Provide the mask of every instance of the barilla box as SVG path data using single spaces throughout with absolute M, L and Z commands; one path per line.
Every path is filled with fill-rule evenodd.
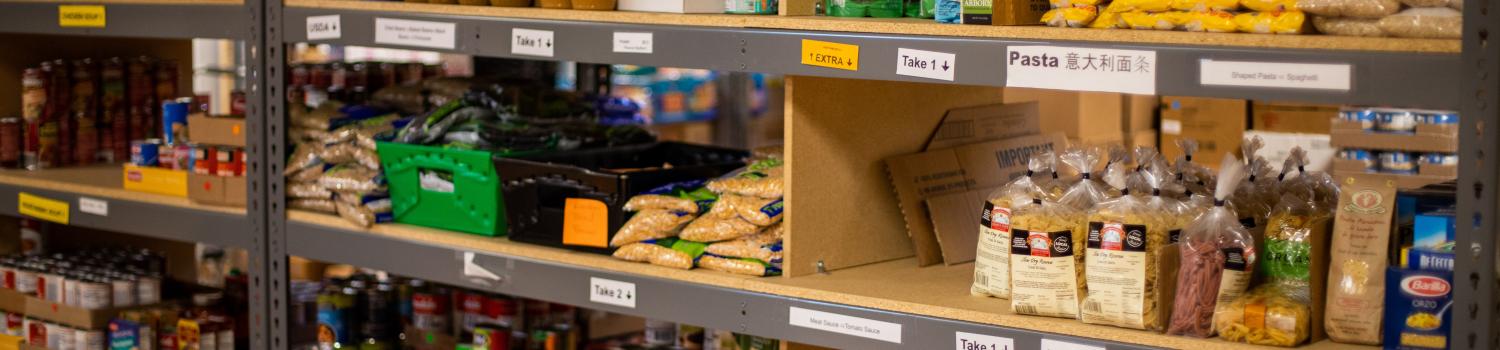
M 1386 349 L 1446 349 L 1448 345 L 1449 325 L 1452 320 L 1452 270 L 1454 259 L 1452 253 L 1419 248 L 1410 250 L 1407 268 L 1392 267 L 1387 270 L 1387 287 L 1384 323 L 1384 345 Z

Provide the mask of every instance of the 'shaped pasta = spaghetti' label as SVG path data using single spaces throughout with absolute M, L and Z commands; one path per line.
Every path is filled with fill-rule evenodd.
M 980 233 L 976 257 L 974 282 L 971 293 L 978 295 L 986 295 L 1001 298 L 1011 298 L 1010 284 L 1010 253 L 1011 229 L 1010 220 L 1011 210 L 986 201 L 980 216 Z
M 1013 228 L 1011 241 L 1012 305 L 1016 313 L 1023 314 L 1071 318 L 1076 318 L 1080 291 L 1079 278 L 1079 263 L 1076 259 L 1072 231 L 1034 232 Z
M 1082 311 L 1082 321 L 1092 323 L 1113 324 L 1133 328 L 1143 328 L 1145 307 L 1144 298 L 1147 274 L 1147 227 L 1143 225 L 1123 224 L 1116 222 L 1090 222 L 1087 241 L 1088 247 L 1085 254 L 1086 276 L 1088 283 L 1088 295 L 1084 300 Z
M 1340 179 L 1340 198 L 1336 210 L 1331 247 L 1325 316 L 1325 328 L 1330 339 L 1340 342 L 1378 345 L 1381 341 L 1381 318 L 1385 296 L 1385 274 L 1395 195 L 1395 182 L 1393 178 L 1378 175 L 1356 174 Z

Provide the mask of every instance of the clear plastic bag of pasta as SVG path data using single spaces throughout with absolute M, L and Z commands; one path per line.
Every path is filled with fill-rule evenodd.
M 776 276 L 782 274 L 779 265 L 768 263 L 759 259 L 745 258 L 723 257 L 709 254 L 700 257 L 697 263 L 698 267 L 706 269 L 736 274 L 754 276 Z
M 1374 19 L 1388 16 L 1397 13 L 1401 8 L 1401 3 L 1397 0 L 1297 0 L 1296 10 L 1319 16 Z
M 1103 324 L 1136 329 L 1160 329 L 1155 302 L 1157 249 L 1168 244 L 1167 224 L 1160 213 L 1152 211 L 1143 196 L 1130 194 L 1124 176 L 1106 176 L 1111 187 L 1122 190 L 1122 196 L 1098 203 L 1087 215 L 1087 232 L 1085 257 L 1087 294 L 1082 303 L 1080 320 L 1085 323 Z
M 1033 199 L 1045 192 L 1033 179 L 1050 171 L 1048 167 L 1052 154 L 1048 152 L 1034 156 L 1028 160 L 1028 169 L 1026 173 L 994 191 L 983 204 L 979 219 L 979 235 L 976 253 L 973 282 L 971 286 L 971 294 L 981 296 L 989 296 L 1001 298 L 1010 298 L 1010 261 L 1012 214 L 1021 206 L 1030 205 Z
M 691 269 L 698 258 L 702 255 L 706 245 L 702 243 L 672 238 L 649 240 L 627 244 L 618 248 L 611 256 L 622 260 L 648 263 L 656 265 L 682 269 Z
M 1308 306 L 1311 302 L 1310 294 L 1305 285 L 1300 286 L 1280 283 L 1272 283 L 1259 286 L 1232 302 L 1221 306 L 1215 316 L 1214 324 L 1220 338 L 1229 341 L 1271 346 L 1294 347 L 1306 341 L 1310 335 L 1311 311 Z
M 1171 188 L 1175 186 L 1181 186 L 1181 193 L 1184 199 L 1194 193 L 1212 196 L 1212 189 L 1208 187 L 1213 181 L 1213 172 L 1202 165 L 1193 162 L 1193 156 L 1198 152 L 1198 144 L 1196 140 L 1190 139 L 1179 139 L 1176 143 L 1183 154 L 1174 163 L 1176 171 L 1174 186 L 1168 186 L 1163 188 Z
M 727 194 L 733 194 L 763 198 L 782 198 L 784 191 L 782 160 L 778 158 L 772 158 L 755 162 L 745 168 L 736 171 L 724 177 L 709 182 L 707 188 L 716 193 Z
M 753 258 L 765 261 L 780 261 L 782 254 L 782 239 L 779 227 L 782 225 L 778 224 L 764 231 L 744 237 L 739 239 L 709 244 L 706 249 L 707 253 L 728 257 Z
M 1067 150 L 1059 156 L 1059 161 L 1075 169 L 1079 174 L 1080 180 L 1069 187 L 1057 201 L 1081 212 L 1092 208 L 1095 204 L 1108 198 L 1108 192 L 1102 182 L 1094 178 L 1094 166 L 1098 164 L 1101 156 L 1097 148 L 1089 147 L 1085 147 Z
M 1108 156 L 1105 167 L 1099 174 L 1103 183 L 1107 185 L 1104 188 L 1108 197 L 1112 198 L 1121 196 L 1129 189 L 1125 187 L 1117 187 L 1113 185 L 1115 180 L 1121 181 L 1121 183 L 1127 183 L 1127 179 L 1136 173 L 1137 168 L 1131 166 L 1132 158 L 1131 153 L 1122 146 L 1118 144 L 1114 144 L 1109 146 L 1107 153 Z
M 1381 19 L 1377 25 L 1385 32 L 1395 37 L 1416 38 L 1457 39 L 1462 38 L 1462 12 L 1449 8 L 1412 8 Z
M 1321 33 L 1330 35 L 1349 36 L 1378 37 L 1386 36 L 1385 32 L 1378 25 L 1379 19 L 1342 18 L 1318 16 L 1313 16 L 1312 20 L 1315 28 Z
M 1010 270 L 1011 274 L 1011 302 L 1014 312 L 1021 314 L 1068 318 L 1077 318 L 1079 302 L 1083 296 L 1086 283 L 1084 255 L 1086 251 L 1085 245 L 1080 241 L 1086 234 L 1084 213 L 1064 204 L 1034 198 L 1032 205 L 1022 206 L 1012 215 L 1012 229 Z
M 1213 325 L 1214 313 L 1218 305 L 1230 303 L 1244 293 L 1249 283 L 1256 256 L 1254 241 L 1247 230 L 1239 224 L 1235 213 L 1224 205 L 1226 197 L 1232 193 L 1244 175 L 1244 166 L 1233 156 L 1226 153 L 1215 188 L 1215 206 L 1200 216 L 1183 229 L 1180 245 L 1180 264 L 1173 310 L 1167 329 L 1168 334 L 1201 337 L 1212 337 L 1215 332 Z
M 677 236 L 685 224 L 693 220 L 695 216 L 690 213 L 663 209 L 646 209 L 634 213 L 621 227 L 611 239 L 610 246 L 619 247 L 629 244 L 642 241 Z

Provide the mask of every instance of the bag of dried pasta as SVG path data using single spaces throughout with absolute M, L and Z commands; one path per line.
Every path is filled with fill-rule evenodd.
M 1047 167 L 1048 160 L 1051 156 L 1050 152 L 1032 157 L 1028 161 L 1028 169 L 1026 173 L 994 191 L 983 204 L 979 222 L 979 234 L 975 262 L 973 283 L 970 290 L 972 295 L 1010 298 L 1010 254 L 1012 215 L 1020 206 L 1029 205 L 1034 197 L 1042 195 L 1044 190 L 1034 182 L 1033 176 L 1049 171 Z
M 768 262 L 781 261 L 782 251 L 781 224 L 776 224 L 761 232 L 734 240 L 708 244 L 706 253 L 727 257 L 752 258 Z
M 648 263 L 656 265 L 682 269 L 691 269 L 696 261 L 702 254 L 706 244 L 673 238 L 663 238 L 643 241 L 624 245 L 617 249 L 611 256 L 622 260 Z
M 1328 234 L 1328 223 L 1331 213 L 1314 208 L 1309 201 L 1294 194 L 1285 194 L 1282 198 L 1268 223 L 1259 269 L 1266 277 L 1266 282 L 1233 302 L 1219 306 L 1215 313 L 1215 328 L 1223 339 L 1236 342 L 1290 347 L 1299 345 L 1309 339 L 1311 326 L 1311 263 L 1314 258 L 1313 241 Z
M 1035 198 L 1030 205 L 1020 207 L 1012 215 L 1012 236 L 1010 248 L 1011 302 L 1014 312 L 1022 314 L 1069 318 L 1077 318 L 1079 302 L 1083 295 L 1086 282 L 1084 256 L 1087 248 L 1075 241 L 1086 234 L 1084 213 L 1064 204 Z
M 1192 193 L 1197 193 L 1212 196 L 1212 189 L 1207 186 L 1213 182 L 1213 173 L 1203 166 L 1193 162 L 1193 155 L 1198 151 L 1198 144 L 1196 140 L 1190 139 L 1180 139 L 1176 142 L 1183 155 L 1176 159 L 1175 164 L 1177 170 L 1174 184 L 1182 187 L 1183 200 Z
M 1249 283 L 1256 256 L 1255 245 L 1249 233 L 1236 219 L 1237 215 L 1223 204 L 1244 176 L 1244 165 L 1227 153 L 1220 168 L 1221 173 L 1216 182 L 1214 207 L 1198 217 L 1183 230 L 1180 246 L 1180 264 L 1174 306 L 1167 330 L 1168 334 L 1201 337 L 1214 336 L 1213 320 L 1214 312 L 1218 305 L 1230 303 L 1244 293 Z
M 1109 198 L 1108 193 L 1101 181 L 1093 179 L 1094 166 L 1099 163 L 1100 155 L 1097 149 L 1089 147 L 1070 149 L 1059 156 L 1059 161 L 1077 170 L 1081 179 L 1069 187 L 1058 200 L 1059 203 L 1069 206 L 1081 212 L 1090 209 L 1097 203 Z
M 630 198 L 623 207 L 626 212 L 635 212 L 610 240 L 610 247 L 618 247 L 631 243 L 647 240 L 676 236 L 685 224 L 693 220 L 704 209 L 713 205 L 717 196 L 705 189 L 703 181 L 683 181 L 657 187 Z
M 1155 300 L 1156 278 L 1156 249 L 1168 243 L 1167 224 L 1159 213 L 1151 211 L 1143 197 L 1130 194 L 1124 176 L 1106 176 L 1111 187 L 1121 190 L 1122 196 L 1101 202 L 1087 213 L 1087 248 L 1085 252 L 1086 279 L 1088 292 L 1082 303 L 1081 322 L 1103 324 L 1136 329 L 1158 329 Z

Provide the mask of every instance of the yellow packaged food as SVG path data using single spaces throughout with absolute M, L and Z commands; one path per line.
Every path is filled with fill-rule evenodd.
M 1042 17 L 1042 22 L 1048 26 L 1081 28 L 1091 23 L 1098 15 L 1097 7 L 1093 6 L 1083 6 L 1079 7 L 1071 7 L 1055 8 L 1044 13 Z
M 1280 284 L 1270 284 L 1260 286 L 1231 303 L 1220 306 L 1215 316 L 1215 327 L 1223 340 L 1234 342 L 1289 347 L 1297 346 L 1309 338 L 1310 310 L 1307 305 L 1312 301 L 1305 288 L 1289 288 Z
M 1162 325 L 1159 321 L 1155 295 L 1157 287 L 1155 263 L 1158 259 L 1157 250 L 1168 243 L 1167 225 L 1160 213 L 1151 211 L 1142 196 L 1130 194 L 1123 176 L 1105 176 L 1111 187 L 1122 190 L 1122 196 L 1099 203 L 1087 214 L 1087 232 L 1085 256 L 1087 295 L 1082 302 L 1080 320 L 1085 323 L 1103 324 L 1136 329 L 1160 329 Z
M 1250 33 L 1273 34 L 1301 34 L 1306 20 L 1305 14 L 1299 11 L 1285 11 L 1281 12 L 1257 12 L 1236 14 L 1235 21 L 1240 31 Z
M 1295 191 L 1283 194 L 1268 222 L 1261 262 L 1257 268 L 1259 273 L 1267 279 L 1265 283 L 1231 303 L 1219 305 L 1215 312 L 1214 327 L 1222 338 L 1229 341 L 1288 347 L 1296 346 L 1309 339 L 1311 326 L 1311 298 L 1312 276 L 1316 271 L 1313 261 L 1318 261 L 1323 253 L 1314 248 L 1314 241 L 1326 239 L 1328 220 L 1332 215 L 1329 208 L 1317 208 L 1310 197 L 1304 198 Z
M 1212 32 L 1221 33 L 1234 32 L 1238 29 L 1234 19 L 1234 14 L 1222 11 L 1207 11 L 1205 12 L 1194 12 L 1190 13 L 1187 23 L 1183 26 L 1186 31 L 1201 32 Z
M 1107 9 L 1113 12 L 1121 13 L 1132 12 L 1166 12 L 1172 9 L 1171 5 L 1173 0 L 1116 0 L 1111 3 Z
M 1052 8 L 1057 9 L 1072 7 L 1097 6 L 1103 1 L 1101 0 L 1048 0 Z
M 1083 238 L 1086 233 L 1085 217 L 1082 212 L 1063 204 L 1033 198 L 1033 204 L 1021 207 L 1012 216 L 1011 261 L 1011 302 L 1013 310 L 1019 314 L 1069 318 L 1077 318 L 1079 302 L 1083 295 L 1086 282 L 1084 256 L 1087 251 L 1084 245 L 1075 238 Z
M 1149 13 L 1143 12 L 1127 12 L 1121 14 L 1122 20 L 1128 28 L 1142 30 L 1174 30 L 1182 24 L 1186 22 L 1186 13 L 1180 12 Z
M 1257 12 L 1275 12 L 1293 10 L 1298 10 L 1298 0 L 1241 0 L 1239 4 L 1248 9 Z
M 1119 13 L 1105 11 L 1100 11 L 1100 12 L 1094 21 L 1089 24 L 1089 28 L 1100 29 L 1107 29 L 1124 28 L 1124 25 L 1120 18 Z
M 1234 11 L 1239 9 L 1240 5 L 1240 0 L 1172 0 L 1171 7 L 1173 10 L 1193 12 L 1218 11 Z

